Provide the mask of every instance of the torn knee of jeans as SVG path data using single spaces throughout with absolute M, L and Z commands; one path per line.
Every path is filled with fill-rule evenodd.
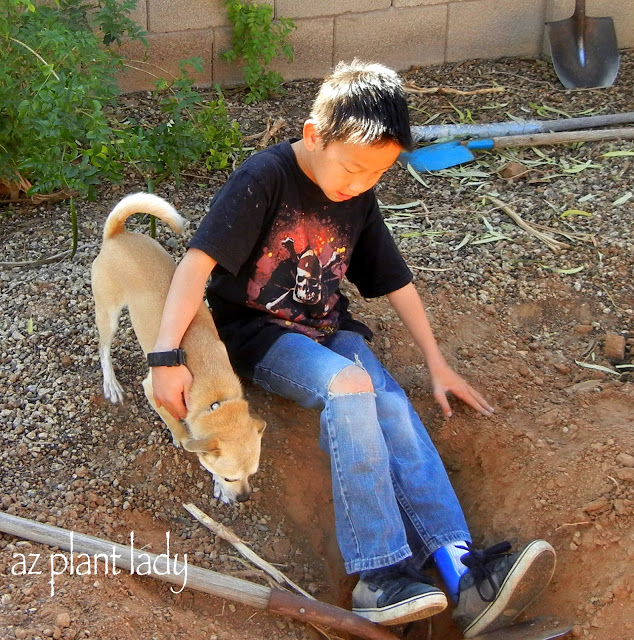
M 374 394 L 374 389 L 370 377 L 357 359 L 357 363 L 345 367 L 335 374 L 329 381 L 328 390 L 329 396 L 348 395 L 362 393 L 370 393 Z

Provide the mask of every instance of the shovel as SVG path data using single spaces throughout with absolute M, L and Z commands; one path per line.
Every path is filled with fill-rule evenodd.
M 402 164 L 409 165 L 417 171 L 437 171 L 474 160 L 473 150 L 488 150 L 500 148 L 547 145 L 594 141 L 622 139 L 634 139 L 634 127 L 627 127 L 604 130 L 587 130 L 500 137 L 487 139 L 480 139 L 463 142 L 457 141 L 429 145 L 411 152 L 403 152 L 398 159 Z
M 585 17 L 585 0 L 576 0 L 574 13 L 570 18 L 547 23 L 552 59 L 555 71 L 561 82 L 567 89 L 606 87 L 613 85 L 618 72 L 620 60 L 614 24 L 610 17 Z
M 561 118 L 554 120 L 534 120 L 498 122 L 483 124 L 451 124 L 429 125 L 415 125 L 410 128 L 415 142 L 430 142 L 443 138 L 467 138 L 494 137 L 540 133 L 559 131 L 579 130 L 624 124 L 634 123 L 634 112 L 611 114 L 570 118 Z

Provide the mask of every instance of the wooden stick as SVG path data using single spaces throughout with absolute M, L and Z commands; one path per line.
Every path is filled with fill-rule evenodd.
M 315 599 L 312 595 L 307 592 L 280 571 L 258 555 L 251 549 L 232 531 L 224 525 L 216 521 L 193 504 L 188 503 L 182 505 L 190 514 L 214 533 L 228 542 L 248 560 L 263 570 L 281 585 L 286 584 L 292 587 L 304 596 L 311 599 Z
M 625 127 L 620 128 L 597 130 L 588 130 L 570 131 L 547 133 L 539 133 L 524 135 L 514 135 L 497 137 L 493 138 L 494 144 L 494 148 L 500 148 L 565 144 L 580 142 L 602 141 L 609 140 L 616 140 L 620 139 L 625 140 L 634 139 L 634 127 Z
M 403 86 L 406 92 L 417 94 L 433 94 L 437 93 L 442 94 L 449 94 L 465 96 L 505 92 L 507 90 L 503 87 L 497 87 L 483 88 L 472 90 L 463 90 L 447 87 L 419 87 L 412 83 L 407 83 Z
M 148 569 L 148 575 L 182 587 L 186 586 L 211 595 L 224 598 L 261 609 L 267 609 L 270 597 L 270 588 L 212 571 L 188 565 L 185 575 L 185 562 L 171 560 L 164 554 L 158 555 L 95 537 L 71 531 L 0 512 L 0 531 L 75 553 L 116 558 L 116 567 L 136 572 L 141 565 Z
M 147 575 L 182 587 L 186 586 L 211 595 L 224 598 L 263 610 L 284 615 L 303 622 L 323 624 L 332 628 L 344 630 L 367 640 L 397 640 L 396 636 L 380 625 L 376 625 L 353 613 L 334 606 L 277 589 L 273 589 L 244 580 L 179 562 L 175 558 L 170 561 L 168 554 L 156 555 L 92 536 L 78 533 L 47 524 L 0 512 L 0 532 L 68 551 L 72 554 L 88 554 L 103 563 L 103 558 L 116 558 L 116 566 L 132 571 L 142 565 L 146 568 L 141 575 Z

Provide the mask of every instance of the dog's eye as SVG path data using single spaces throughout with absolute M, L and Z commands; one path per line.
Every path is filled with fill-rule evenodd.
M 210 405 L 210 410 L 213 411 L 214 411 L 220 407 L 220 403 L 219 402 L 215 402 Z
M 224 481 L 228 483 L 238 482 L 237 481 L 239 480 L 235 479 L 224 478 Z

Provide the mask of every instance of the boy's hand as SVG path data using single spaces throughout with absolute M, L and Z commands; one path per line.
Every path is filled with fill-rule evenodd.
M 187 414 L 187 405 L 189 398 L 189 394 L 192 384 L 193 379 L 189 370 L 185 365 L 174 367 L 154 367 L 152 370 L 152 383 L 154 399 L 158 407 L 163 407 L 176 419 L 180 420 L 185 418 Z
M 473 388 L 447 364 L 443 363 L 442 365 L 437 365 L 434 369 L 430 371 L 433 388 L 433 394 L 435 399 L 441 407 L 445 417 L 451 417 L 452 411 L 447 398 L 447 393 L 452 393 L 480 413 L 489 417 L 494 412 L 494 408 L 488 403 L 480 393 Z

